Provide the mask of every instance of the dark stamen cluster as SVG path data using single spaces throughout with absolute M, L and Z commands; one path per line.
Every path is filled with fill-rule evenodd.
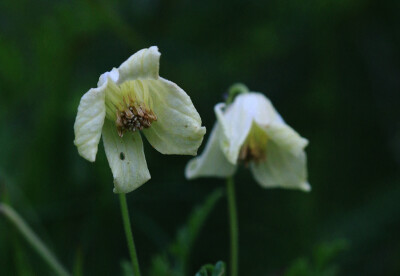
M 266 157 L 265 152 L 260 151 L 260 150 L 253 147 L 247 146 L 249 145 L 243 145 L 241 149 L 239 154 L 238 161 L 242 163 L 247 167 L 250 162 L 258 163 L 264 160 L 265 160 Z
M 116 123 L 118 135 L 123 138 L 123 134 L 127 131 L 131 131 L 133 132 L 137 130 L 141 130 L 145 128 L 149 128 L 152 122 L 157 120 L 157 116 L 155 115 L 153 111 L 146 108 L 141 105 L 133 104 L 135 105 L 129 105 L 123 112 L 117 111 L 117 116 Z

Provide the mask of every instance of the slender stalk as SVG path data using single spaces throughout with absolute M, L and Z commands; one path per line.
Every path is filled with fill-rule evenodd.
M 65 276 L 70 275 L 53 254 L 40 239 L 26 223 L 23 219 L 14 209 L 9 206 L 5 204 L 0 204 L 0 214 L 4 214 L 7 219 L 14 225 L 37 252 L 48 264 L 58 275 Z
M 233 177 L 227 177 L 227 194 L 228 208 L 230 223 L 230 235 L 231 257 L 230 264 L 231 270 L 231 276 L 238 276 L 238 225 L 236 205 L 234 181 Z
M 120 193 L 120 201 L 122 217 L 127 240 L 128 246 L 130 253 L 134 275 L 135 276 L 141 276 L 140 272 L 138 260 L 136 251 L 133 237 L 131 227 L 128 208 L 126 200 L 126 197 L 124 193 Z

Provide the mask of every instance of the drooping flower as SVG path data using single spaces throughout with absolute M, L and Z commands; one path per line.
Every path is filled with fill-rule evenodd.
M 196 155 L 205 133 L 205 127 L 201 127 L 201 119 L 190 98 L 183 90 L 174 83 L 159 76 L 159 64 L 160 54 L 157 47 L 153 46 L 147 49 L 143 49 L 134 54 L 117 68 L 105 73 L 100 76 L 97 87 L 89 90 L 81 99 L 74 127 L 75 133 L 75 144 L 80 155 L 91 162 L 95 162 L 99 140 L 102 135 L 106 155 L 113 174 L 114 182 L 114 193 L 127 193 L 137 188 L 150 179 L 150 175 L 145 158 L 140 131 L 144 134 L 151 145 L 162 154 Z
M 276 187 L 300 189 L 308 192 L 311 188 L 307 180 L 306 155 L 304 151 L 308 141 L 287 125 L 275 109 L 267 97 L 260 93 L 248 92 L 247 88 L 242 85 L 241 89 L 245 92 L 237 96 L 231 104 L 227 105 L 223 103 L 217 104 L 214 109 L 217 117 L 217 121 L 212 130 L 207 144 L 202 154 L 188 162 L 185 173 L 188 179 L 211 176 L 216 177 L 225 177 L 232 176 L 235 172 L 238 164 L 243 164 L 251 170 L 256 181 L 262 186 L 268 188 Z

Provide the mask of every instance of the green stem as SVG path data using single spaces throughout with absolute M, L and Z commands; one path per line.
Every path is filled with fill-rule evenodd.
M 0 204 L 0 213 L 4 214 L 7 219 L 14 225 L 37 252 L 48 264 L 57 274 L 62 276 L 71 275 L 67 271 L 56 258 L 40 239 L 26 223 L 20 215 L 13 209 L 9 206 L 5 204 Z
M 134 275 L 135 276 L 140 276 L 140 272 L 138 260 L 136 251 L 133 237 L 131 227 L 128 208 L 126 200 L 126 197 L 124 193 L 120 193 L 120 201 L 122 217 L 127 240 L 128 246 L 130 253 Z
M 228 207 L 230 222 L 230 231 L 231 261 L 230 265 L 231 267 L 231 276 L 238 276 L 238 225 L 236 205 L 235 194 L 234 181 L 233 177 L 227 177 L 227 193 Z

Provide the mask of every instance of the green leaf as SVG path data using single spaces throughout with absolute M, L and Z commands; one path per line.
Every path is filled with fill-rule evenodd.
M 73 276 L 83 276 L 83 254 L 81 249 L 79 247 L 77 251 L 76 251 L 74 264 L 73 267 Z
M 215 266 L 212 276 L 221 276 L 225 275 L 226 270 L 225 265 L 225 263 L 221 261 L 218 261 Z
M 304 258 L 300 258 L 296 260 L 295 260 L 287 270 L 285 274 L 285 276 L 306 276 L 313 275 L 313 270 L 308 260 Z
M 154 257 L 152 261 L 152 266 L 150 270 L 150 275 L 161 276 L 182 276 L 187 275 L 187 270 L 190 254 L 193 248 L 194 243 L 197 238 L 200 231 L 206 220 L 218 201 L 223 195 L 223 189 L 217 189 L 209 195 L 208 195 L 205 201 L 202 205 L 195 207 L 195 208 L 190 215 L 186 224 L 178 232 L 175 240 L 168 247 L 167 251 Z
M 328 243 L 326 242 L 320 244 L 315 248 L 313 253 L 312 258 L 304 258 L 306 257 L 299 258 L 292 263 L 286 271 L 284 275 L 287 276 L 334 276 L 339 275 L 339 266 L 333 262 L 336 257 L 342 252 L 348 248 L 348 241 L 341 239 Z
M 322 270 L 327 267 L 332 260 L 338 256 L 338 254 L 342 252 L 348 248 L 348 242 L 345 240 L 340 239 L 342 240 L 336 240 L 330 243 L 323 243 L 318 246 L 315 250 L 314 255 L 314 263 L 317 270 Z
M 224 276 L 226 272 L 225 265 L 225 263 L 221 261 L 218 261 L 215 265 L 209 264 L 203 265 L 200 269 L 195 275 L 196 276 Z

